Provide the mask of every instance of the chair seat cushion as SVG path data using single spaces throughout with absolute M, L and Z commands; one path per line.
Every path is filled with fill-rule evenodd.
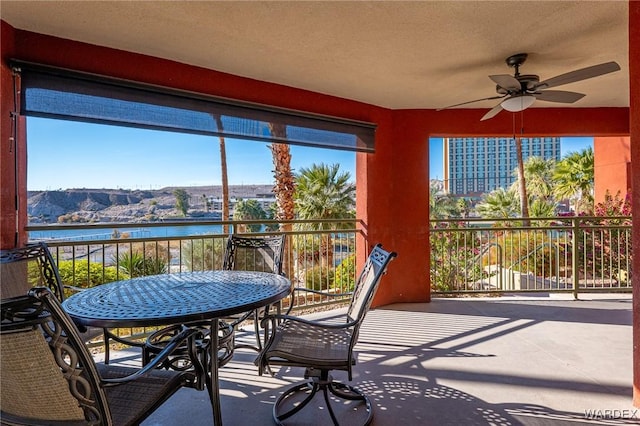
M 353 331 L 351 328 L 335 329 L 288 320 L 281 324 L 278 331 L 275 335 L 274 340 L 265 353 L 265 357 L 271 361 L 275 361 L 274 358 L 280 358 L 294 364 L 305 366 L 324 367 L 334 369 L 348 369 L 350 360 L 349 349 Z
M 138 424 L 145 416 L 149 412 L 153 410 L 179 389 L 184 383 L 184 373 L 164 370 L 154 370 L 134 381 L 104 388 L 108 399 L 114 425 L 131 425 Z M 103 379 L 124 377 L 135 373 L 138 369 L 109 365 L 97 364 L 98 370 Z

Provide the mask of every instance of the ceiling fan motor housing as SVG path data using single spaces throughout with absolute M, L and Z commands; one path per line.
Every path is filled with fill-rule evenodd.
M 534 93 L 536 87 L 539 82 L 539 75 L 528 74 L 526 75 L 518 75 L 514 76 L 521 84 L 520 90 L 509 90 L 502 87 L 496 84 L 496 92 L 501 95 L 522 93 L 529 92 Z

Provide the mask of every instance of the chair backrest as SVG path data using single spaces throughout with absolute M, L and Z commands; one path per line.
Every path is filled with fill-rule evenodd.
M 238 270 L 257 271 L 275 273 L 281 275 L 285 241 L 285 234 L 280 235 L 260 237 L 244 237 L 231 234 L 228 239 L 223 264 L 223 269 L 228 270 Z
M 63 286 L 55 262 L 45 242 L 39 242 L 16 248 L 0 251 L 0 299 L 24 295 L 34 286 L 47 286 L 59 301 L 64 300 Z
M 91 355 L 81 339 L 76 328 L 57 300 L 46 287 L 32 288 L 27 295 L 1 300 L 0 361 L 2 376 L 0 383 L 0 405 L 3 421 L 20 424 L 43 424 L 54 421 L 61 422 L 56 424 L 90 424 L 111 425 L 111 416 L 104 391 L 99 385 L 100 378 Z
M 348 320 L 353 321 L 362 322 L 372 302 L 380 282 L 381 277 L 386 272 L 387 264 L 398 255 L 394 252 L 388 252 L 383 249 L 381 244 L 377 244 L 369 255 L 365 264 L 356 282 L 349 308 L 347 312 Z

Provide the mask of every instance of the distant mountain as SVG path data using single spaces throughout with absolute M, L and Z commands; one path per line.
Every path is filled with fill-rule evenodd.
M 176 201 L 172 191 L 183 188 L 191 197 L 189 215 L 195 217 L 220 218 L 215 212 L 207 212 L 205 200 L 209 198 L 220 198 L 222 194 L 222 186 L 203 186 L 201 187 L 168 187 L 157 190 L 86 189 L 73 189 L 50 191 L 28 191 L 27 208 L 30 223 L 72 223 L 95 222 L 140 222 L 161 220 L 178 217 L 178 212 L 175 208 Z M 272 193 L 272 185 L 233 185 L 229 187 L 230 198 L 249 198 Z

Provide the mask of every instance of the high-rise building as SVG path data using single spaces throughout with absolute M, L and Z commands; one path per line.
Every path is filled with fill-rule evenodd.
M 509 137 L 479 137 L 477 138 L 444 138 L 444 188 L 450 195 L 472 198 L 478 198 L 483 194 L 501 187 L 508 188 L 516 179 L 513 172 L 517 167 L 517 159 L 515 141 Z M 560 137 L 536 137 L 534 138 L 522 138 L 522 147 L 523 161 L 530 157 L 536 156 L 545 159 L 560 160 Z

